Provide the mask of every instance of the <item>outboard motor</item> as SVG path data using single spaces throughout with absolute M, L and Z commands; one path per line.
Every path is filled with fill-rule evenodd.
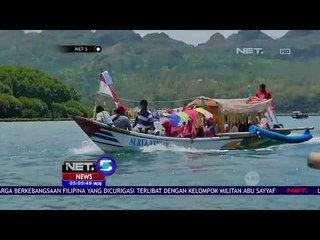
M 284 128 L 284 125 L 282 124 L 274 124 L 273 127 L 273 129 L 280 128 Z

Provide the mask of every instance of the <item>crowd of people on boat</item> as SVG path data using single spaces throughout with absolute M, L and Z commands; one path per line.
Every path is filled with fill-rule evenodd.
M 155 127 L 154 122 L 160 120 L 159 112 L 153 113 L 148 109 L 148 104 L 147 100 L 140 100 L 140 109 L 136 114 L 133 125 L 130 123 L 129 114 L 129 109 L 121 105 L 120 105 L 115 109 L 113 114 L 107 111 L 106 112 L 102 106 L 96 106 L 96 120 L 105 124 L 126 130 L 135 130 L 141 133 L 160 135 L 167 137 L 198 138 L 196 137 L 213 137 L 217 136 L 217 133 L 226 133 L 247 132 L 251 124 L 247 119 L 243 122 L 229 122 L 223 126 L 218 127 L 217 123 L 213 114 L 210 118 L 203 117 L 202 124 L 195 124 L 195 121 L 190 115 L 187 121 L 182 121 L 184 122 L 175 128 L 170 120 L 164 120 L 161 124 L 163 131 L 161 131 Z M 256 97 L 264 99 L 271 99 L 271 94 L 266 89 L 265 85 L 261 83 L 260 90 L 256 93 Z M 263 128 L 271 129 L 265 116 L 260 119 L 257 119 L 256 125 Z

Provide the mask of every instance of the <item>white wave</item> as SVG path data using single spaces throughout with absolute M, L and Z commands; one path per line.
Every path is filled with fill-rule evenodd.
M 308 141 L 303 143 L 304 144 L 320 144 L 320 136 L 313 136 L 313 138 Z
M 299 143 L 291 143 L 290 145 L 290 143 L 282 145 L 280 146 L 285 146 L 290 148 L 291 147 L 295 147 L 300 145 L 309 144 L 320 144 L 320 136 L 313 136 L 313 138 L 305 142 Z
M 274 147 L 276 146 L 270 146 L 268 147 L 256 149 L 254 150 L 257 151 L 274 151 Z
M 87 154 L 101 152 L 100 148 L 93 142 L 91 141 L 83 141 L 80 147 L 76 148 L 73 148 L 69 149 L 70 152 L 77 155 L 83 154 Z
M 166 145 L 160 144 L 155 145 L 145 146 L 140 148 L 142 152 L 153 152 L 164 151 L 169 152 L 167 151 L 174 152 L 179 152 L 196 153 L 221 153 L 228 152 L 228 150 L 204 150 L 192 148 L 188 148 L 180 146 L 177 146 L 173 144 Z

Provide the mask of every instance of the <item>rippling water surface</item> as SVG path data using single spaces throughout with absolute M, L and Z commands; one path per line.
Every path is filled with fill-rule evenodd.
M 316 126 L 313 132 L 314 138 L 303 144 L 286 144 L 261 149 L 238 151 L 201 151 L 173 146 L 152 146 L 143 148 L 141 152 L 133 152 L 111 153 L 117 162 L 117 172 L 108 179 L 107 185 L 118 186 L 142 185 L 149 186 L 163 185 L 188 186 L 206 186 L 241 185 L 246 186 L 245 175 L 251 171 L 257 172 L 260 177 L 259 185 L 293 185 L 302 186 L 311 185 L 320 186 L 320 171 L 307 167 L 307 154 L 312 151 L 320 151 L 320 117 L 316 116 L 301 120 L 295 120 L 289 117 L 279 117 L 279 121 L 284 123 L 286 127 L 303 126 Z M 19 122 L 15 123 L 0 123 L 0 185 L 13 186 L 23 185 L 28 186 L 43 185 L 61 186 L 61 163 L 65 160 L 78 159 L 83 160 L 90 159 L 95 160 L 100 157 L 103 153 L 82 131 L 74 122 Z M 0 196 L 0 209 L 320 209 L 320 204 L 319 196 Z

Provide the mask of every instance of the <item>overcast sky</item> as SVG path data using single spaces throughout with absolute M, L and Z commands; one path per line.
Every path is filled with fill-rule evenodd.
M 142 35 L 143 36 L 149 33 L 156 32 L 163 32 L 167 34 L 172 38 L 174 39 L 183 41 L 189 44 L 197 45 L 200 43 L 206 42 L 214 33 L 219 32 L 226 37 L 230 36 L 232 33 L 236 33 L 240 30 L 133 30 L 136 32 Z M 261 31 L 267 34 L 273 38 L 278 38 L 284 35 L 288 30 L 263 30 Z
M 236 33 L 240 30 L 133 30 L 143 36 L 150 33 L 159 32 L 157 33 L 163 32 L 167 34 L 172 38 L 178 40 L 184 41 L 186 43 L 195 45 L 206 42 L 214 33 L 219 32 L 226 37 L 230 36 L 232 33 Z M 273 38 L 278 38 L 284 35 L 288 30 L 263 30 L 261 31 L 267 34 Z M 39 32 L 42 30 L 26 30 L 26 32 Z

